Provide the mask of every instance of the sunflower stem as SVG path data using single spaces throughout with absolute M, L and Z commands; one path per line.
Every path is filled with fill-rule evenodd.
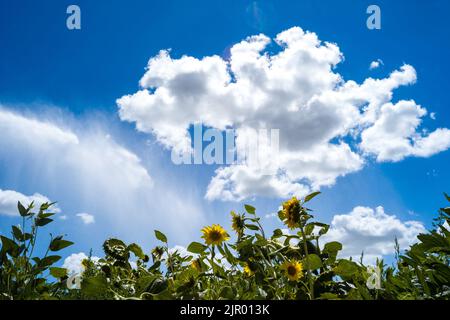
M 310 299 L 313 300 L 314 300 L 314 285 L 312 275 L 311 269 L 310 271 L 309 267 L 309 257 L 306 239 L 306 235 L 304 231 L 303 225 L 304 224 L 300 223 L 300 229 L 302 234 L 303 242 L 304 249 L 307 262 L 307 275 L 309 283 Z

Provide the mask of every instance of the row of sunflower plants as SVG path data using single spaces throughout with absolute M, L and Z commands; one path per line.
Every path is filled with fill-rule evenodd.
M 403 253 L 397 250 L 396 266 L 386 267 L 382 261 L 378 261 L 376 266 L 369 267 L 358 261 L 338 257 L 343 245 L 335 241 L 322 244 L 322 238 L 328 231 L 329 225 L 316 221 L 306 204 L 320 193 L 315 192 L 300 200 L 294 197 L 283 204 L 278 216 L 290 231 L 287 235 L 278 228 L 268 235 L 261 224 L 254 207 L 246 205 L 241 213 L 231 212 L 232 227 L 235 241 L 231 242 L 231 236 L 222 226 L 215 224 L 201 229 L 201 242 L 191 242 L 187 248 L 188 254 L 170 248 L 166 235 L 156 229 L 155 236 L 160 244 L 147 253 L 136 243 L 127 244 L 120 239 L 107 239 L 103 245 L 104 257 L 98 260 L 89 259 L 83 260 L 84 271 L 79 280 L 79 286 L 71 286 L 72 279 L 65 269 L 48 266 L 56 262 L 56 257 L 49 260 L 44 268 L 40 259 L 29 259 L 27 254 L 22 254 L 29 249 L 11 249 L 10 242 L 19 241 L 16 246 L 21 247 L 20 238 L 35 241 L 35 230 L 27 235 L 17 233 L 14 239 L 2 240 L 2 261 L 0 265 L 0 293 L 7 299 L 138 299 L 142 300 L 181 299 L 293 299 L 450 299 L 450 232 L 447 228 L 450 221 L 450 207 L 441 208 L 434 229 L 428 233 L 419 235 L 417 243 Z M 58 237 L 51 240 L 49 250 L 70 245 L 67 241 Z M 52 204 L 44 204 L 35 220 L 32 229 L 37 228 L 36 221 L 39 217 L 47 219 L 51 216 L 45 212 Z M 35 273 L 30 273 L 18 262 L 19 251 Z M 19 205 L 22 217 L 29 218 L 32 207 L 25 209 Z M 47 280 L 42 275 L 48 272 L 56 281 Z M 52 245 L 56 238 L 59 245 Z M 10 285 L 10 281 L 15 281 L 15 286 Z

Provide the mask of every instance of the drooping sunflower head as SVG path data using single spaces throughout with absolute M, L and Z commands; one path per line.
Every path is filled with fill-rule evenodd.
M 159 246 L 158 246 L 154 248 L 151 253 L 152 253 L 153 259 L 156 260 L 160 260 L 164 253 L 164 248 L 163 248 Z
M 205 227 L 201 230 L 203 234 L 202 237 L 207 245 L 220 245 L 225 241 L 229 240 L 229 236 L 225 229 L 220 226 L 221 225 L 213 224 L 215 225 Z
M 303 264 L 296 260 L 291 260 L 289 261 L 285 261 L 281 266 L 281 271 L 282 269 L 285 273 L 288 279 L 292 281 L 298 281 L 303 275 Z
M 301 209 L 300 202 L 296 197 L 294 197 L 289 200 L 283 203 L 283 208 L 280 214 L 280 217 L 283 221 L 290 229 L 294 229 L 300 225 L 300 220 L 301 216 L 300 213 Z
M 231 211 L 232 221 L 232 228 L 238 235 L 242 235 L 244 230 L 245 225 L 244 223 L 244 219 L 242 215 L 237 214 L 233 211 Z

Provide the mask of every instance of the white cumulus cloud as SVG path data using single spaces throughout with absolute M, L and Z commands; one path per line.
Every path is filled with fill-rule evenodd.
M 231 47 L 229 60 L 216 55 L 199 58 L 185 55 L 179 58 L 171 57 L 169 51 L 164 50 L 149 60 L 147 70 L 140 80 L 141 89 L 134 94 L 126 95 L 117 100 L 120 118 L 125 121 L 134 122 L 138 130 L 154 135 L 163 146 L 176 152 L 189 152 L 191 148 L 190 125 L 201 124 L 221 130 L 232 127 L 237 131 L 236 148 L 241 151 L 249 142 L 246 134 L 249 129 L 280 129 L 279 153 L 276 159 L 277 170 L 270 176 L 248 164 L 220 167 L 212 178 L 206 192 L 206 199 L 237 200 L 257 196 L 286 197 L 292 195 L 302 196 L 311 190 L 335 184 L 337 178 L 362 169 L 370 156 L 374 155 L 378 161 L 397 161 L 409 156 L 427 157 L 449 148 L 450 136 L 447 129 L 438 129 L 427 134 L 418 133 L 418 127 L 427 110 L 411 101 L 392 102 L 393 91 L 399 87 L 413 84 L 417 78 L 415 68 L 406 64 L 383 79 L 368 78 L 361 83 L 344 79 L 335 69 L 343 60 L 343 55 L 337 44 L 321 41 L 314 32 L 306 32 L 297 26 L 277 34 L 274 40 L 276 48 L 270 38 L 262 34 L 250 37 Z M 395 143 L 388 146 L 381 141 L 387 138 Z
M 366 152 L 376 155 L 378 161 L 399 161 L 408 156 L 427 157 L 439 152 L 446 150 L 450 147 L 450 130 L 440 128 L 429 134 L 421 134 L 416 131 L 421 122 L 421 118 L 427 114 L 426 110 L 412 101 L 401 101 L 396 104 L 389 103 L 382 105 L 378 118 L 372 126 L 364 130 L 361 135 L 362 140 L 360 146 Z
M 62 267 L 67 269 L 69 275 L 77 274 L 81 275 L 84 271 L 84 268 L 82 264 L 83 260 L 85 260 L 89 258 L 85 253 L 81 252 L 80 253 L 76 253 L 72 254 L 65 259 Z M 95 256 L 92 256 L 91 259 L 94 262 L 98 262 L 99 258 Z
M 372 70 L 379 68 L 380 66 L 384 64 L 382 60 L 380 59 L 379 59 L 372 61 L 370 64 L 369 69 Z
M 85 225 L 86 223 L 86 225 L 95 223 L 95 217 L 93 215 L 86 213 L 79 213 L 75 215 L 80 218 Z
M 373 208 L 359 206 L 354 208 L 351 212 L 347 214 L 335 215 L 332 220 L 330 230 L 322 239 L 323 243 L 331 241 L 340 241 L 343 245 L 343 251 L 341 251 L 341 256 L 346 257 L 353 257 L 354 260 L 358 260 L 364 251 L 364 262 L 373 263 L 376 259 L 384 256 L 393 254 L 395 251 L 395 238 L 397 238 L 401 250 L 405 249 L 417 241 L 417 235 L 426 231 L 423 224 L 418 221 L 402 221 L 394 215 L 387 214 L 382 206 L 372 209 Z
M 18 216 L 19 214 L 17 206 L 19 201 L 26 207 L 34 201 L 35 208 L 39 208 L 41 204 L 51 202 L 47 197 L 42 195 L 38 193 L 28 196 L 16 191 L 12 190 L 4 190 L 0 189 L 0 215 L 14 216 Z M 55 204 L 52 208 L 52 212 L 60 212 L 60 210 Z

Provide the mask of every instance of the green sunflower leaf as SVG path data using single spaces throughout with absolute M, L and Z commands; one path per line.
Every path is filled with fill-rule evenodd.
M 255 214 L 256 210 L 255 207 L 245 204 L 247 205 L 244 205 L 246 211 L 250 214 Z
M 319 256 L 315 254 L 309 254 L 308 256 L 303 259 L 303 264 L 306 270 L 314 270 L 318 269 L 322 267 L 322 262 Z
M 53 277 L 58 278 L 63 278 L 67 276 L 67 269 L 63 268 L 55 267 L 51 267 L 50 269 L 50 273 Z
M 308 202 L 318 195 L 322 193 L 320 192 L 314 192 L 310 194 L 305 197 L 304 202 L 304 203 Z
M 166 235 L 161 232 L 157 230 L 154 230 L 156 238 L 162 242 L 167 243 L 168 241 Z
M 202 254 L 206 249 L 208 247 L 198 242 L 193 242 L 187 247 L 187 251 L 188 251 L 195 254 Z

